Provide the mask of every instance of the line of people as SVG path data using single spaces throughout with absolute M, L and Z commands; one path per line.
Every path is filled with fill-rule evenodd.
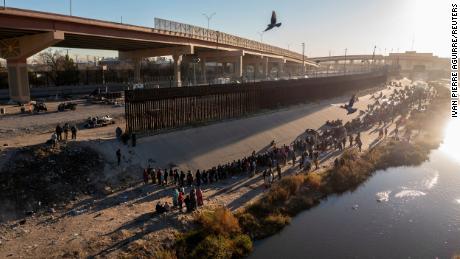
M 299 171 L 308 173 L 315 165 L 315 170 L 319 169 L 320 158 L 325 152 L 337 150 L 342 151 L 346 148 L 347 139 L 350 147 L 356 146 L 362 152 L 361 127 L 356 127 L 348 132 L 337 134 L 334 130 L 324 129 L 322 135 L 311 129 L 306 130 L 306 134 L 293 142 L 290 146 L 284 145 L 278 148 L 274 140 L 270 143 L 268 150 L 257 154 L 254 150 L 251 155 L 229 163 L 217 166 L 207 170 L 197 170 L 194 174 L 190 170 L 186 172 L 175 168 L 164 169 L 157 169 L 149 167 L 144 170 L 143 177 L 145 184 L 153 183 L 162 186 L 175 185 L 172 197 L 174 207 L 178 207 L 181 211 L 184 203 L 188 212 L 192 211 L 203 204 L 203 198 L 201 186 L 218 182 L 237 175 L 243 175 L 251 177 L 261 172 L 266 188 L 270 187 L 275 180 L 282 178 L 282 166 L 286 165 L 288 160 L 291 159 L 293 167 L 299 166 Z M 414 93 L 412 88 L 399 91 L 398 102 L 374 107 L 371 112 L 379 111 L 376 120 L 372 120 L 372 125 L 385 123 L 390 120 L 394 122 L 394 118 L 400 114 L 403 118 L 407 110 L 411 110 L 417 100 L 411 97 Z M 341 121 L 326 122 L 328 127 L 343 127 Z M 388 136 L 388 127 L 379 128 L 379 137 Z M 397 121 L 395 135 L 398 135 L 398 128 L 401 122 Z M 191 188 L 190 193 L 185 195 L 185 188 Z M 389 109 L 393 109 L 391 113 L 384 113 Z M 338 159 L 333 162 L 338 166 Z M 381 119 L 380 115 L 386 117 Z

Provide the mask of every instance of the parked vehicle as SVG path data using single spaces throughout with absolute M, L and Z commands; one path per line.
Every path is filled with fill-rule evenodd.
M 39 101 L 32 103 L 33 107 L 33 113 L 45 112 L 47 111 L 47 107 L 45 103 L 43 102 L 37 102 Z
M 87 119 L 87 123 L 85 124 L 85 128 L 92 128 L 103 127 L 111 124 L 115 124 L 115 120 L 109 115 L 105 115 L 101 117 L 90 117 Z
M 66 110 L 76 110 L 77 103 L 73 102 L 63 102 L 65 103 L 60 103 L 58 106 L 58 111 L 61 112 L 65 111 Z

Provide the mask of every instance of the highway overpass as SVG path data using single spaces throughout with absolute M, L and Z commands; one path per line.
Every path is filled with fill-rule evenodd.
M 8 77 L 10 98 L 15 101 L 26 102 L 30 100 L 30 92 L 27 71 L 27 58 L 51 46 L 73 48 L 112 50 L 119 51 L 119 58 L 130 60 L 134 65 L 134 81 L 140 81 L 140 65 L 143 58 L 159 56 L 172 56 L 174 61 L 174 86 L 181 86 L 181 62 L 190 62 L 196 57 L 200 58 L 201 71 L 206 71 L 206 62 L 212 62 L 233 63 L 235 76 L 240 79 L 243 75 L 243 70 L 248 66 L 252 66 L 255 71 L 262 72 L 267 78 L 271 67 L 276 66 L 279 71 L 290 70 L 289 74 L 294 71 L 304 71 L 306 66 L 317 66 L 317 64 L 298 53 L 270 45 L 221 32 L 161 19 L 155 19 L 155 28 L 144 27 L 85 18 L 19 9 L 8 8 L 0 10 L 0 57 L 7 60 Z

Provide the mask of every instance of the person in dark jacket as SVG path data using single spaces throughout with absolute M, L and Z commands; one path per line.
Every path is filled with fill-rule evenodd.
M 72 140 L 76 140 L 77 136 L 77 129 L 76 125 L 73 125 L 70 130 L 71 130 L 71 138 Z
M 62 141 L 62 134 L 63 130 L 61 126 L 58 124 L 56 127 L 55 131 L 57 136 L 57 140 L 60 141 Z

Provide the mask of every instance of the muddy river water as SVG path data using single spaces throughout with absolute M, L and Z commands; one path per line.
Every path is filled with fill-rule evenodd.
M 250 258 L 387 258 L 449 258 L 460 253 L 460 126 L 458 122 L 451 122 L 446 130 L 446 138 L 440 148 L 432 152 L 428 161 L 417 167 L 400 167 L 379 171 L 356 190 L 339 196 L 330 197 L 318 206 L 293 218 L 291 224 L 278 234 L 256 243 L 255 250 Z

